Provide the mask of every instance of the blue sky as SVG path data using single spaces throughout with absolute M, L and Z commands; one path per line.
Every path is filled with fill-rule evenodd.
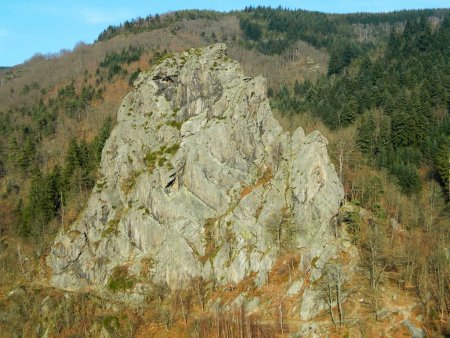
M 365 11 L 376 12 L 403 9 L 450 7 L 450 0 L 375 0 L 371 1 L 351 0 L 306 0 L 300 1 L 294 0 L 262 1 L 218 0 L 165 1 L 157 0 L 130 0 L 126 1 L 118 0 L 11 0 L 0 0 L 0 66 L 10 66 L 21 63 L 36 53 L 55 53 L 63 49 L 71 49 L 80 41 L 87 43 L 93 42 L 100 32 L 109 25 L 115 25 L 138 16 L 144 17 L 149 14 L 162 13 L 169 11 L 181 9 L 213 9 L 223 11 L 235 9 L 241 9 L 249 5 L 260 5 L 276 7 L 280 5 L 284 7 L 339 13 Z

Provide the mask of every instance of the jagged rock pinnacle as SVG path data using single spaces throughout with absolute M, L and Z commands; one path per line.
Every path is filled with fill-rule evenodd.
M 227 58 L 225 44 L 218 44 L 200 49 L 194 49 L 169 57 L 137 79 L 134 91 L 127 95 L 118 112 L 118 123 L 103 149 L 99 179 L 91 194 L 86 208 L 69 230 L 61 230 L 46 260 L 53 272 L 51 281 L 55 286 L 66 289 L 77 289 L 87 286 L 104 288 L 115 268 L 125 265 L 138 282 L 134 287 L 136 294 L 149 280 L 153 283 L 167 283 L 171 289 L 182 288 L 191 278 L 200 277 L 222 284 L 238 282 L 247 276 L 254 275 L 256 284 L 261 286 L 279 253 L 280 246 L 287 246 L 303 252 L 301 265 L 305 269 L 319 267 L 333 255 L 333 249 L 327 245 L 332 235 L 330 221 L 337 213 L 343 190 L 327 154 L 326 141 L 318 131 L 306 136 L 301 128 L 291 136 L 284 132 L 272 114 L 266 94 L 266 82 L 262 77 L 250 78 L 244 76 L 237 62 Z M 142 268 L 145 261 L 151 267 L 144 273 Z M 314 257 L 319 259 L 311 266 Z

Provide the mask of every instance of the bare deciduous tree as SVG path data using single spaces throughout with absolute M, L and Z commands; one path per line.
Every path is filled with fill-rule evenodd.
M 345 275 L 342 266 L 336 262 L 331 262 L 326 264 L 322 272 L 323 276 L 320 283 L 321 295 L 325 300 L 328 306 L 328 310 L 332 321 L 335 326 L 339 325 L 343 325 L 344 319 L 344 311 L 343 304 L 347 291 L 345 288 Z M 335 313 L 335 306 L 337 309 L 337 316 Z
M 389 264 L 390 257 L 388 250 L 388 244 L 386 235 L 381 226 L 375 223 L 367 228 L 363 236 L 361 244 L 362 249 L 361 254 L 361 263 L 368 275 L 369 283 L 369 295 L 375 316 L 375 319 L 378 320 L 378 316 L 380 305 L 380 297 L 379 286 L 383 276 Z

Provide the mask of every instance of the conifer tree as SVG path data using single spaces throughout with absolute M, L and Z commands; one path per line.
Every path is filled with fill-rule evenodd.
M 373 142 L 374 134 L 376 127 L 374 118 L 372 114 L 364 115 L 357 132 L 357 139 L 356 141 L 359 148 L 362 152 L 371 155 L 374 149 Z

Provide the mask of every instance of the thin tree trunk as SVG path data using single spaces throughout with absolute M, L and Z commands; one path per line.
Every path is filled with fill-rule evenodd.
M 283 314 L 283 310 L 281 300 L 279 306 L 279 308 L 278 306 L 280 321 L 280 326 L 281 332 L 284 336 L 284 331 Z
M 63 201 L 63 195 L 61 191 L 60 193 L 60 199 L 61 207 L 60 205 L 61 215 L 61 226 L 64 226 L 64 219 L 65 213 Z
M 244 338 L 244 319 L 243 317 L 244 315 L 242 311 L 242 305 L 239 310 L 240 320 L 239 318 L 240 324 L 240 338 Z
M 336 298 L 338 309 L 339 321 L 341 327 L 343 324 L 343 310 L 341 300 L 341 291 L 340 280 L 337 280 L 336 283 L 336 291 L 337 293 Z
M 23 264 L 22 256 L 21 251 L 19 243 L 17 246 L 17 250 L 19 261 L 21 268 L 22 273 L 25 274 L 25 272 Z
M 330 315 L 333 323 L 336 328 L 337 324 L 334 315 L 332 307 L 333 301 L 333 296 L 332 287 L 329 283 L 327 286 L 328 290 L 328 302 Z

